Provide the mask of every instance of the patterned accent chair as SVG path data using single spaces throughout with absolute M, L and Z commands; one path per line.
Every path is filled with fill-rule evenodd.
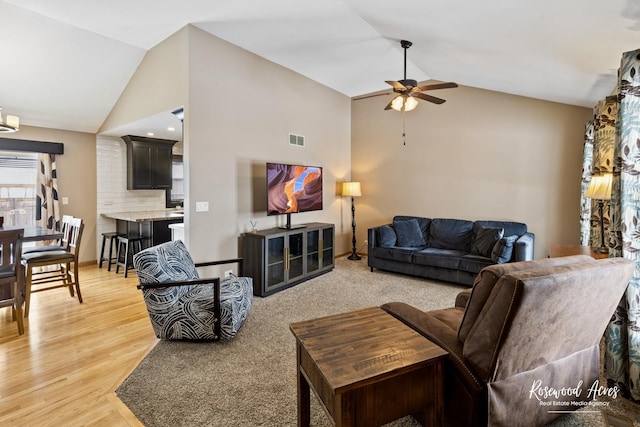
M 213 340 L 234 338 L 249 313 L 253 300 L 253 288 L 252 279 L 248 277 L 240 277 L 204 279 L 199 278 L 197 267 L 237 263 L 239 267 L 239 274 L 242 274 L 242 258 L 195 264 L 182 241 L 178 240 L 165 243 L 143 250 L 134 255 L 133 263 L 139 279 L 139 283 L 155 334 L 159 339 L 180 340 Z

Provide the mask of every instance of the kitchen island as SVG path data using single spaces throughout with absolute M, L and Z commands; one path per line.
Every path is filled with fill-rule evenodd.
M 154 246 L 171 240 L 171 231 L 168 225 L 183 222 L 184 213 L 173 209 L 167 209 L 163 210 L 103 213 L 101 215 L 106 218 L 114 219 L 116 222 L 116 231 L 120 234 L 131 236 L 132 235 L 142 235 L 146 240 L 146 246 Z

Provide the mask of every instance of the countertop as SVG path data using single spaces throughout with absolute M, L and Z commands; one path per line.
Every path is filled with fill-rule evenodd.
M 182 211 L 178 211 L 174 209 L 164 209 L 166 210 L 143 211 L 125 212 L 103 213 L 101 215 L 107 218 L 132 222 L 160 221 L 167 220 L 179 219 L 184 217 L 184 213 Z

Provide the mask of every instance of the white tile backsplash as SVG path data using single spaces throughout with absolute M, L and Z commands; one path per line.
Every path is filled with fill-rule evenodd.
M 115 220 L 102 217 L 102 213 L 160 210 L 165 208 L 165 190 L 127 190 L 126 185 L 126 146 L 123 140 L 119 138 L 103 136 L 97 136 L 97 219 L 96 223 L 97 243 L 96 251 L 99 261 L 101 254 L 102 232 L 110 232 L 116 229 Z

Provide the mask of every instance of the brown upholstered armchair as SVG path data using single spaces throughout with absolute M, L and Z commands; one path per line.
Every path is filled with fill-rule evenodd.
M 581 255 L 496 265 L 485 268 L 476 279 L 466 306 L 425 312 L 404 303 L 387 303 L 382 308 L 448 351 L 449 356 L 445 371 L 445 421 L 452 426 L 542 426 L 558 416 L 553 410 L 575 410 L 582 406 L 570 403 L 591 400 L 588 390 L 599 377 L 599 344 L 607 324 L 626 288 L 633 270 L 633 262 L 620 258 L 597 260 Z M 543 395 L 545 390 L 567 390 L 580 388 L 581 393 L 566 393 L 555 396 Z M 553 406 L 553 401 L 567 401 L 569 406 Z

